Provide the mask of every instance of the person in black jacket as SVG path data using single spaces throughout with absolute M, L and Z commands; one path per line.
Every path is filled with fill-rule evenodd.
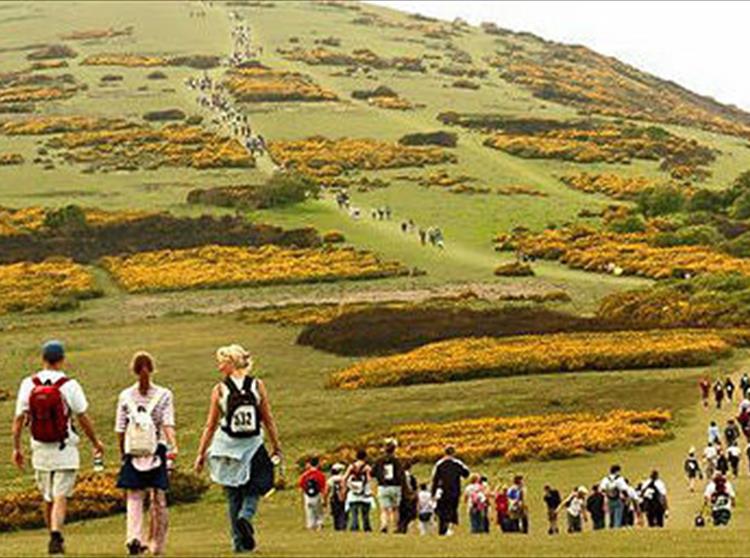
M 470 472 L 464 463 L 455 457 L 455 450 L 454 446 L 447 446 L 444 455 L 436 464 L 433 471 L 431 492 L 437 503 L 436 510 L 439 526 L 439 535 L 452 535 L 452 525 L 458 525 L 458 508 L 461 496 L 461 478 L 468 478 Z
M 592 486 L 592 492 L 588 497 L 586 503 L 586 508 L 591 518 L 592 524 L 594 530 L 600 530 L 605 528 L 605 519 L 606 515 L 605 500 L 605 496 L 601 491 L 599 485 L 597 484 Z
M 558 490 L 548 485 L 544 486 L 544 496 L 543 498 L 547 508 L 549 525 L 547 533 L 551 535 L 559 533 L 558 522 L 558 509 L 562 501 L 560 494 Z

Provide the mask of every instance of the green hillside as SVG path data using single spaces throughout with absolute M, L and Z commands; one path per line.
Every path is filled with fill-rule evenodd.
M 750 115 L 582 47 L 563 45 L 493 26 L 439 21 L 355 2 L 263 0 L 214 2 L 8 2 L 0 5 L 0 412 L 10 423 L 16 386 L 37 364 L 38 347 L 49 337 L 68 343 L 71 370 L 89 393 L 93 418 L 106 444 L 108 469 L 118 464 L 112 427 L 117 393 L 131 382 L 126 366 L 135 349 L 149 350 L 159 361 L 159 382 L 174 389 L 183 469 L 192 465 L 212 385 L 218 380 L 213 351 L 236 341 L 251 350 L 273 400 L 292 486 L 299 458 L 404 424 L 559 413 L 668 410 L 671 414 L 665 441 L 558 460 L 513 462 L 494 456 L 475 466 L 496 484 L 521 470 L 529 479 L 532 536 L 470 537 L 463 508 L 459 533 L 451 539 L 306 533 L 298 492 L 286 489 L 263 501 L 257 526 L 263 555 L 655 555 L 741 555 L 749 532 L 747 461 L 737 482 L 738 506 L 727 530 L 693 528 L 702 497 L 686 490 L 681 466 L 688 447 L 703 447 L 707 420 L 727 420 L 735 408 L 705 411 L 698 404 L 698 378 L 738 375 L 746 369 L 750 258 Z M 600 480 L 614 461 L 636 482 L 658 467 L 669 486 L 672 511 L 667 529 L 547 536 L 541 486 L 553 483 L 563 491 Z M 396 387 L 337 389 L 332 375 L 374 357 L 391 356 L 435 342 L 454 340 L 460 349 L 466 338 L 520 336 L 512 343 L 545 342 L 556 332 L 563 336 L 545 355 L 552 362 L 480 362 L 461 382 L 408 380 Z M 201 501 L 172 509 L 169 554 L 201 556 L 229 553 L 224 495 L 214 486 Z M 122 555 L 125 527 L 122 516 L 73 523 L 67 530 L 69 554 Z M 188 83 L 209 79 L 268 144 L 267 154 L 250 154 L 234 128 L 205 106 L 203 93 Z M 256 203 L 272 176 L 292 177 L 318 193 L 294 204 Z M 47 541 L 43 529 L 1 532 L 0 556 L 39 555 Z M 674 339 L 707 344 L 653 356 L 645 329 L 677 328 Z M 17 473 L 8 460 L 0 464 L 0 498 L 34 485 L 31 472 Z M 240 24 L 250 26 L 249 55 L 239 67 L 230 67 L 234 30 Z M 601 335 L 601 360 L 580 358 L 567 336 Z M 244 205 L 193 203 L 198 188 L 210 199 L 241 193 Z M 408 135 L 444 132 L 438 144 L 410 145 Z M 419 231 L 441 229 L 445 248 L 420 242 Z M 347 190 L 356 218 L 335 200 Z M 177 120 L 153 120 L 153 112 L 177 111 Z M 0 454 L 11 455 L 11 439 L 0 437 Z M 329 232 L 340 232 L 344 243 L 322 242 Z M 431 466 L 420 462 L 415 473 L 427 479 Z M 527 274 L 516 276 L 518 256 Z M 387 207 L 392 218 L 375 218 Z

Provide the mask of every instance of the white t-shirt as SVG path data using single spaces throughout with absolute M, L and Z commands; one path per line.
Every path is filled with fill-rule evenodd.
M 568 514 L 573 517 L 577 517 L 581 516 L 585 503 L 585 499 L 580 497 L 576 494 L 571 497 L 568 501 L 566 508 Z
M 419 514 L 432 513 L 435 508 L 435 503 L 432 496 L 431 492 L 428 490 L 422 490 L 418 492 L 417 510 Z
M 740 448 L 738 446 L 732 445 L 734 446 L 729 446 L 729 448 L 727 448 L 727 452 L 728 456 L 737 458 L 737 459 L 741 458 L 742 453 Z
M 624 478 L 619 475 L 613 476 L 608 474 L 600 483 L 600 490 L 606 494 L 608 498 L 610 490 L 619 492 L 621 496 L 628 494 L 630 488 Z
M 72 420 L 69 424 L 69 435 L 62 450 L 59 443 L 44 443 L 31 439 L 32 459 L 32 466 L 37 471 L 76 470 L 80 468 L 80 461 L 78 447 L 80 439 L 73 429 Z M 37 376 L 40 381 L 54 383 L 65 376 L 64 372 L 51 370 L 42 370 L 34 376 L 27 377 L 21 382 L 18 392 L 15 413 L 16 417 L 21 416 L 29 411 L 29 399 L 34 386 L 32 378 Z M 86 412 L 88 408 L 88 403 L 82 388 L 76 380 L 71 379 L 60 388 L 60 392 L 65 403 L 68 407 L 71 419 L 73 415 L 78 415 Z
M 718 450 L 712 445 L 708 445 L 704 450 L 703 455 L 705 460 L 715 465 L 718 458 Z

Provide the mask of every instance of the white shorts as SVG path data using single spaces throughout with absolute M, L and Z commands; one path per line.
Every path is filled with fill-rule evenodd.
M 52 502 L 55 498 L 62 497 L 68 498 L 72 496 L 75 487 L 77 475 L 77 470 L 37 471 L 35 473 L 35 477 L 38 489 L 42 495 L 45 502 Z
M 323 526 L 324 520 L 324 508 L 322 499 L 320 495 L 312 497 L 304 495 L 304 501 L 306 525 L 307 529 L 317 529 Z
M 402 490 L 401 486 L 388 486 L 384 485 L 378 487 L 378 497 L 381 508 L 387 510 L 399 509 L 402 496 Z

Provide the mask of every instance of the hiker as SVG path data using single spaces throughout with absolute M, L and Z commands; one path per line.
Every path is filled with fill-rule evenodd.
M 717 448 L 718 454 L 716 462 L 715 470 L 720 473 L 724 476 L 726 476 L 729 470 L 729 462 L 725 452 L 720 445 Z
M 509 502 L 507 493 L 508 489 L 507 485 L 501 483 L 496 491 L 495 500 L 496 522 L 502 532 L 511 532 L 513 527 L 510 521 L 509 514 Z
M 740 391 L 743 396 L 747 393 L 750 388 L 750 377 L 746 372 L 741 376 L 739 387 L 740 385 Z
M 716 409 L 721 409 L 722 403 L 725 395 L 723 383 L 717 379 L 713 386 L 714 397 L 716 405 Z
M 734 441 L 727 447 L 727 458 L 734 478 L 737 478 L 739 475 L 739 467 L 742 453 L 738 445 L 738 441 Z
M 65 522 L 67 499 L 72 496 L 80 463 L 78 447 L 80 440 L 72 424 L 73 416 L 93 447 L 95 459 L 101 460 L 104 447 L 96 436 L 93 425 L 87 413 L 88 404 L 84 391 L 77 381 L 67 376 L 63 371 L 65 363 L 65 348 L 60 341 L 53 340 L 45 343 L 42 348 L 43 369 L 22 381 L 18 391 L 14 418 L 12 426 L 13 462 L 21 471 L 25 468 L 25 457 L 21 443 L 23 429 L 28 424 L 30 428 L 32 461 L 37 486 L 42 496 L 45 521 L 49 533 L 48 554 L 64 554 L 63 526 Z
M 509 514 L 510 520 L 515 526 L 515 531 L 527 534 L 529 527 L 528 509 L 526 502 L 526 489 L 524 483 L 523 475 L 515 475 L 512 484 L 508 490 Z
M 408 532 L 409 524 L 417 518 L 417 503 L 418 483 L 416 478 L 412 472 L 412 463 L 408 460 L 403 463 L 404 482 L 402 488 L 402 496 L 398 514 L 399 518 L 398 527 L 398 532 L 404 534 Z
M 434 521 L 433 519 L 435 507 L 435 502 L 431 493 L 426 483 L 420 484 L 417 496 L 417 511 L 419 523 L 419 531 L 421 535 L 431 534 L 434 527 Z
M 710 442 L 704 450 L 703 454 L 705 473 L 707 478 L 712 479 L 716 468 L 717 461 L 719 454 L 718 450 L 715 444 L 711 443 Z
M 735 420 L 731 418 L 727 420 L 727 424 L 724 429 L 724 436 L 727 446 L 731 445 L 735 442 L 739 440 L 741 433 L 740 429 Z
M 738 407 L 738 413 L 737 420 L 743 433 L 748 441 L 750 441 L 750 392 L 745 392 L 743 398 Z
M 592 491 L 586 501 L 586 509 L 591 518 L 592 524 L 594 530 L 600 530 L 605 528 L 605 519 L 606 515 L 605 502 L 605 496 L 601 491 L 599 485 L 596 484 L 592 486 Z
M 707 432 L 708 442 L 710 444 L 717 444 L 721 443 L 721 433 L 719 427 L 715 421 L 711 421 L 708 428 Z
M 688 480 L 688 485 L 690 492 L 695 492 L 695 484 L 696 478 L 703 478 L 703 474 L 698 460 L 695 455 L 695 448 L 691 447 L 688 453 L 688 455 L 684 463 L 684 470 Z
M 735 385 L 730 377 L 726 377 L 724 384 L 724 389 L 728 401 L 733 401 L 733 397 L 735 389 Z
M 630 487 L 621 475 L 621 467 L 618 465 L 614 465 L 610 468 L 610 472 L 600 483 L 600 489 L 606 495 L 607 508 L 609 512 L 609 528 L 619 528 L 623 526 L 624 500 Z
M 200 441 L 194 469 L 199 474 L 208 462 L 211 478 L 214 482 L 223 486 L 227 500 L 233 547 L 236 552 L 250 552 L 256 547 L 255 533 L 252 524 L 261 497 L 273 488 L 273 461 L 281 462 L 281 448 L 276 424 L 272 414 L 270 400 L 263 381 L 251 376 L 253 361 L 251 355 L 240 345 L 234 344 L 217 349 L 216 356 L 218 369 L 222 375 L 222 381 L 213 387 L 206 423 Z M 269 456 L 264 443 L 266 433 L 270 439 L 273 457 Z
M 327 492 L 329 495 L 329 507 L 332 518 L 333 526 L 335 531 L 342 531 L 346 529 L 347 523 L 347 515 L 345 509 L 345 499 L 343 496 L 345 489 L 343 474 L 345 470 L 345 466 L 340 463 L 335 463 L 331 468 L 331 475 L 327 482 Z
M 712 481 L 708 484 L 704 493 L 704 498 L 706 505 L 710 507 L 712 515 L 713 525 L 718 526 L 727 525 L 731 518 L 731 510 L 735 502 L 735 492 L 731 484 L 725 477 L 717 473 L 714 477 Z
M 385 441 L 384 455 L 375 462 L 373 469 L 373 475 L 377 482 L 378 490 L 378 500 L 381 512 L 380 521 L 380 529 L 382 533 L 388 533 L 390 528 L 397 530 L 399 522 L 399 511 L 402 495 L 402 487 L 404 483 L 404 474 L 402 464 L 396 455 L 397 443 L 395 439 L 391 438 Z
M 345 509 L 351 518 L 350 531 L 359 531 L 361 517 L 362 529 L 366 532 L 371 532 L 370 511 L 374 503 L 371 488 L 372 470 L 367 461 L 367 451 L 361 448 L 356 454 L 356 460 L 347 469 L 344 475 L 344 490 L 346 490 Z
M 402 222 L 400 226 L 401 230 L 402 233 L 406 234 L 407 232 L 408 227 L 408 223 L 404 221 L 405 222 Z
M 643 501 L 643 508 L 646 515 L 647 521 L 649 527 L 663 527 L 665 518 L 668 513 L 667 491 L 665 483 L 659 477 L 658 471 L 654 470 L 647 481 L 644 481 L 641 493 Z
M 453 526 L 458 524 L 458 509 L 461 493 L 461 478 L 468 478 L 470 472 L 464 463 L 455 457 L 455 448 L 450 445 L 445 448 L 443 457 L 439 459 L 433 470 L 431 492 L 436 502 L 436 511 L 439 526 L 438 532 L 440 536 L 453 535 Z
M 583 529 L 583 523 L 587 520 L 586 513 L 586 500 L 588 492 L 585 486 L 581 486 L 572 491 L 570 495 L 563 501 L 559 504 L 557 509 L 558 513 L 565 507 L 567 518 L 567 533 L 580 533 Z
M 623 519 L 623 526 L 633 527 L 634 526 L 643 526 L 644 518 L 643 500 L 641 496 L 642 484 L 640 483 L 634 488 L 626 477 L 627 490 L 625 493 Z
M 559 508 L 562 501 L 559 491 L 545 484 L 544 489 L 544 495 L 543 499 L 546 506 L 549 526 L 548 529 L 548 534 L 551 535 L 559 533 L 558 522 Z
M 485 532 L 485 521 L 488 504 L 488 496 L 482 483 L 481 476 L 475 473 L 471 476 L 470 481 L 464 492 L 464 497 L 469 515 L 470 525 L 470 531 L 473 535 Z
M 386 205 L 384 208 L 384 213 L 385 219 L 390 221 L 392 216 L 392 209 L 389 207 L 391 206 Z
M 128 370 L 138 378 L 135 384 L 123 390 L 118 397 L 115 426 L 122 463 L 116 487 L 126 490 L 127 523 L 126 546 L 130 555 L 138 555 L 147 552 L 156 555 L 164 554 L 168 527 L 168 515 L 166 494 L 169 488 L 168 463 L 170 467 L 177 453 L 174 412 L 173 395 L 170 390 L 154 384 L 150 379 L 157 370 L 152 356 L 145 352 L 138 352 L 133 357 Z M 144 531 L 144 508 L 147 494 L 150 502 L 150 527 L 148 537 Z
M 427 238 L 427 233 L 424 229 L 420 227 L 418 231 L 418 233 L 420 240 L 420 244 L 423 246 L 427 245 L 426 244 Z
M 699 385 L 701 392 L 701 397 L 704 408 L 708 408 L 709 403 L 710 385 L 708 379 L 704 377 L 700 380 Z
M 324 505 L 326 501 L 328 485 L 324 474 L 320 469 L 320 462 L 319 457 L 315 456 L 306 461 L 304 472 L 301 475 L 298 481 L 298 486 L 302 493 L 303 505 L 305 513 L 305 518 L 306 528 L 314 531 L 318 531 L 322 530 L 324 522 Z

